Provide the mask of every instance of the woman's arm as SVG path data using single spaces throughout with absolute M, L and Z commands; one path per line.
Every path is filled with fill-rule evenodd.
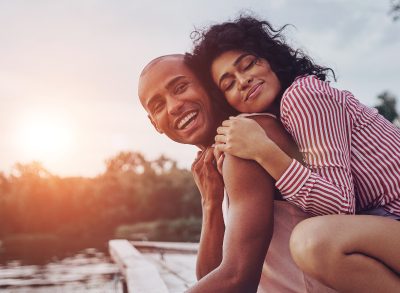
M 327 214 L 355 214 L 355 198 L 353 176 L 351 168 L 351 131 L 354 120 L 346 110 L 345 100 L 341 92 L 330 87 L 328 83 L 323 82 L 313 77 L 307 77 L 302 82 L 295 86 L 287 93 L 282 101 L 281 120 L 296 142 L 307 163 L 307 169 L 294 160 L 283 176 L 277 181 L 276 185 L 283 195 L 285 199 L 297 205 L 304 210 L 316 215 Z
M 227 155 L 223 167 L 223 174 L 225 186 L 229 197 L 229 211 L 223 246 L 223 255 L 221 264 L 214 270 L 189 289 L 188 292 L 231 292 L 256 292 L 261 274 L 263 264 L 272 234 L 273 224 L 273 210 L 274 184 L 273 180 L 257 163 Z
M 260 163 L 269 174 L 276 180 L 280 178 L 291 164 L 293 158 L 301 161 L 301 156 L 294 141 L 286 131 L 277 119 L 266 116 L 252 116 L 251 118 L 239 117 L 233 117 L 223 122 L 222 126 L 218 128 L 216 139 L 217 144 L 216 149 L 244 159 L 254 160 Z

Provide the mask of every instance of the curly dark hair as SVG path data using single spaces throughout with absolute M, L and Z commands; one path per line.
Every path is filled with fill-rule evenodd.
M 326 80 L 330 72 L 336 81 L 335 72 L 330 68 L 317 65 L 305 54 L 300 50 L 291 48 L 286 42 L 282 33 L 287 25 L 275 30 L 270 23 L 262 19 L 262 21 L 250 16 L 241 16 L 234 21 L 210 26 L 208 29 L 200 30 L 196 30 L 191 33 L 191 37 L 194 43 L 194 47 L 193 52 L 185 54 L 185 62 L 196 74 L 207 90 L 216 95 L 216 86 L 212 80 L 210 70 L 213 60 L 226 51 L 235 50 L 239 50 L 251 53 L 258 57 L 266 59 L 277 76 L 282 86 L 282 94 L 292 83 L 296 77 L 303 75 L 314 75 L 322 80 Z M 222 93 L 218 92 L 218 97 L 221 98 Z M 280 102 L 281 94 L 276 101 Z

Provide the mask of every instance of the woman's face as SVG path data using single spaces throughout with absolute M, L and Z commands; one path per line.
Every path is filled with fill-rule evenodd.
M 267 60 L 263 59 L 243 51 L 231 50 L 223 53 L 212 62 L 211 70 L 212 78 L 224 95 L 230 105 L 240 112 L 247 113 L 268 111 L 275 112 L 271 107 L 281 90 L 281 85 L 279 80 L 275 73 L 271 68 Z

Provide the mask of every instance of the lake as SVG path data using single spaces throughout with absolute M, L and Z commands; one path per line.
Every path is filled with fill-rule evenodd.
M 106 241 L 96 243 L 98 247 L 82 248 L 83 243 L 62 245 L 54 247 L 53 242 L 46 241 L 42 241 L 12 241 L 6 245 L 0 241 L 0 274 L 0 291 L 14 293 L 45 293 L 72 292 L 76 293 L 81 292 L 98 292 L 123 293 L 122 286 L 121 277 L 116 265 L 111 262 L 107 249 Z

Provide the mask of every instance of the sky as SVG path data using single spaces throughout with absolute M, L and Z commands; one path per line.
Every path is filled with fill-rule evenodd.
M 177 161 L 180 167 L 190 167 L 197 150 L 194 146 L 176 144 L 154 130 L 138 100 L 137 93 L 138 78 L 142 69 L 150 60 L 161 55 L 190 51 L 192 47 L 190 33 L 195 29 L 233 19 L 244 11 L 267 20 L 277 27 L 289 23 L 293 25 L 287 30 L 286 37 L 291 46 L 303 49 L 319 64 L 332 67 L 337 74 L 338 82 L 332 84 L 337 88 L 350 90 L 362 102 L 370 106 L 377 105 L 376 96 L 386 90 L 400 99 L 400 21 L 393 22 L 389 14 L 390 1 L 362 0 L 200 0 L 139 1 L 135 0 L 48 0 L 0 0 L 0 134 L 0 172 L 11 173 L 15 164 L 39 161 L 49 172 L 62 176 L 95 176 L 105 171 L 105 160 L 122 151 L 140 151 L 149 160 L 163 154 Z

